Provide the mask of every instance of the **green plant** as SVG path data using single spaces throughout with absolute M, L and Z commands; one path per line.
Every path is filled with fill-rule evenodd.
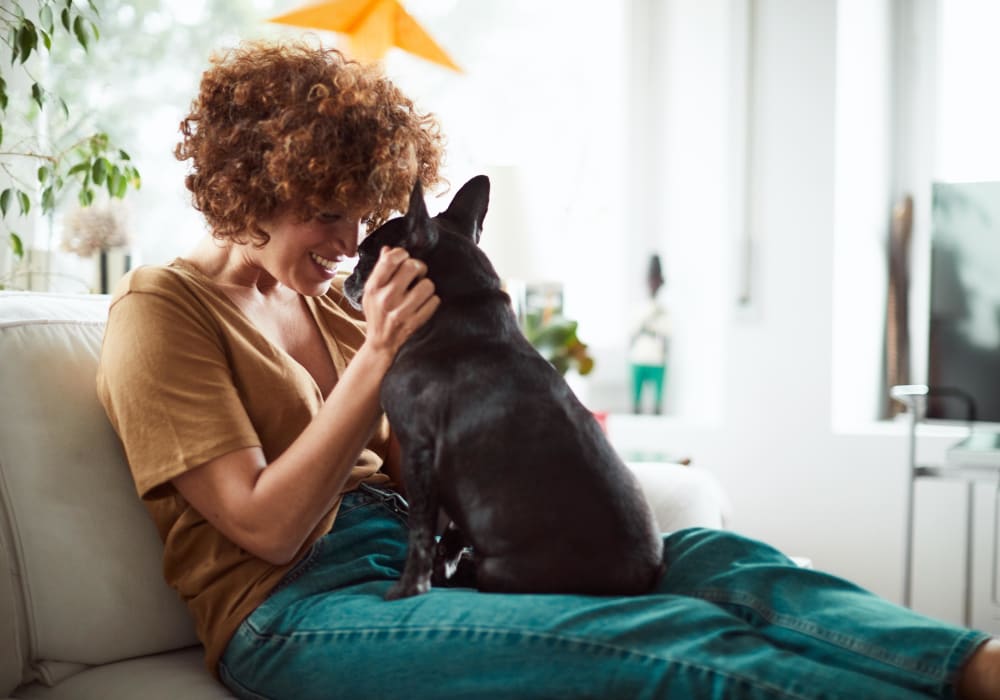
M 9 223 L 9 219 L 24 218 L 35 208 L 44 215 L 52 213 L 64 194 L 75 192 L 80 205 L 88 206 L 94 202 L 97 191 L 104 189 L 111 198 L 123 198 L 130 187 L 138 188 L 141 183 L 140 175 L 127 152 L 113 144 L 104 131 L 89 132 L 84 121 L 71 119 L 71 110 L 65 100 L 43 84 L 48 60 L 57 49 L 73 44 L 86 54 L 100 36 L 98 25 L 99 12 L 93 0 L 88 0 L 86 9 L 72 0 L 7 0 L 0 5 L 0 36 L 4 37 L 0 51 L 0 108 L 0 165 L 5 181 L 0 186 L 0 217 L 16 266 L 25 256 L 25 242 Z M 3 284 L 3 275 L 0 269 L 0 288 Z
M 575 369 L 582 377 L 593 371 L 594 361 L 587 350 L 587 345 L 577 338 L 577 322 L 558 315 L 537 312 L 526 314 L 524 318 L 524 332 L 529 342 L 563 375 L 570 369 Z

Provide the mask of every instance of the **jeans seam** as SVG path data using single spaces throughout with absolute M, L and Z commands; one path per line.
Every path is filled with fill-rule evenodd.
M 921 675 L 929 680 L 942 681 L 942 669 L 932 667 L 920 662 L 913 662 L 903 657 L 889 653 L 883 648 L 866 644 L 849 635 L 826 632 L 823 627 L 815 623 L 802 621 L 794 617 L 773 611 L 765 602 L 749 594 L 713 589 L 707 589 L 691 593 L 691 595 L 714 603 L 725 603 L 750 609 L 770 624 L 791 630 L 847 651 Z
M 294 643 L 322 640 L 348 640 L 382 632 L 391 637 L 430 635 L 439 636 L 447 633 L 501 635 L 523 639 L 534 639 L 545 642 L 558 642 L 567 643 L 583 650 L 592 650 L 600 652 L 614 652 L 624 657 L 632 657 L 644 661 L 657 661 L 704 672 L 736 682 L 747 684 L 776 698 L 798 700 L 810 700 L 808 697 L 741 674 L 722 670 L 678 659 L 670 655 L 653 654 L 606 642 L 572 636 L 528 630 L 468 625 L 440 626 L 378 627 L 361 629 L 296 631 L 286 634 L 271 633 L 259 630 L 248 618 L 240 629 L 256 638 L 254 643 L 261 644 L 277 640 Z
M 291 568 L 275 585 L 268 594 L 269 597 L 300 579 L 306 573 L 315 567 L 319 560 L 317 556 L 319 548 L 319 539 L 312 544 L 307 552 L 300 561 Z
M 939 692 L 942 697 L 953 697 L 955 692 L 956 678 L 964 663 L 970 659 L 973 652 L 979 648 L 982 644 L 990 640 L 992 636 L 984 632 L 978 632 L 970 629 L 966 634 L 957 639 L 947 653 L 945 664 L 948 672 L 946 677 L 940 684 Z

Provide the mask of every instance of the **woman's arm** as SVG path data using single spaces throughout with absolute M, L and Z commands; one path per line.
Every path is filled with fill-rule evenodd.
M 423 277 L 427 267 L 400 249 L 385 249 L 366 286 L 363 300 L 367 329 L 366 339 L 311 423 L 281 455 L 268 464 L 260 447 L 242 449 L 223 455 L 171 480 L 182 496 L 211 523 L 236 544 L 266 561 L 279 565 L 291 561 L 315 526 L 336 501 L 362 449 L 369 439 L 379 414 L 378 394 L 381 382 L 401 344 L 434 313 L 439 303 L 431 282 Z

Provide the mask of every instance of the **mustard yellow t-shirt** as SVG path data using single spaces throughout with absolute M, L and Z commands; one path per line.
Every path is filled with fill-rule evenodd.
M 164 544 L 164 577 L 190 607 L 199 637 L 206 647 L 206 664 L 212 673 L 236 627 L 266 596 L 283 575 L 334 522 L 336 506 L 322 519 L 291 564 L 276 567 L 236 546 L 192 508 L 172 486 L 171 479 L 235 449 L 261 446 L 268 463 L 280 455 L 308 424 L 324 402 L 319 387 L 305 368 L 261 334 L 221 290 L 189 263 L 177 259 L 166 267 L 139 267 L 122 280 L 112 300 L 97 377 L 98 394 L 123 446 L 138 492 L 156 524 Z M 343 276 L 337 278 L 326 296 L 305 298 L 340 376 L 364 339 L 364 323 L 342 294 Z M 385 483 L 390 479 L 379 471 L 390 437 L 384 416 L 349 477 L 343 491 L 353 490 L 360 482 Z

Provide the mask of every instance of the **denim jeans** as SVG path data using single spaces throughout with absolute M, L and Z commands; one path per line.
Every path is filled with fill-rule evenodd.
M 387 603 L 382 596 L 402 572 L 407 544 L 405 516 L 392 494 L 365 486 L 346 496 L 334 526 L 236 631 L 219 664 L 220 678 L 238 697 L 283 700 L 387 698 L 547 698 L 671 698 L 685 700 L 781 698 L 899 699 L 954 696 L 954 674 L 988 635 L 944 624 L 885 601 L 843 580 L 818 571 L 799 568 L 774 548 L 732 533 L 698 528 L 664 535 L 667 572 L 654 593 L 635 597 L 596 597 L 576 595 L 488 594 L 465 588 L 435 588 L 423 595 Z

